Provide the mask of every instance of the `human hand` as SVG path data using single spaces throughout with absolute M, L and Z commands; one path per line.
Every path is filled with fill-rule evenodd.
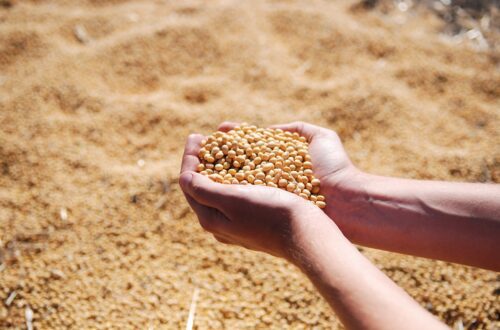
M 322 226 L 331 226 L 332 222 L 328 218 L 318 207 L 298 196 L 284 190 L 270 187 L 250 185 L 225 185 L 213 182 L 205 176 L 194 172 L 199 162 L 198 153 L 203 135 L 194 134 L 189 136 L 184 153 L 181 171 L 180 184 L 188 202 L 197 215 L 202 227 L 213 234 L 216 239 L 224 243 L 235 244 L 254 250 L 265 252 L 275 256 L 282 257 L 292 262 L 296 262 L 296 254 L 302 241 L 307 239 Z
M 331 216 L 338 215 L 339 207 L 339 203 L 343 200 L 344 196 L 350 194 L 352 185 L 359 180 L 357 179 L 362 173 L 352 164 L 343 147 L 340 139 L 334 131 L 307 123 L 298 121 L 290 123 L 271 126 L 270 128 L 278 128 L 287 131 L 296 132 L 307 138 L 309 145 L 309 153 L 311 157 L 313 165 L 314 176 L 321 181 L 321 188 L 320 193 L 326 197 L 326 207 L 325 212 Z M 238 123 L 228 122 L 224 122 L 219 126 L 219 130 L 226 132 L 239 125 Z M 350 206 L 344 205 L 348 208 Z
M 298 121 L 286 124 L 275 125 L 270 127 L 298 133 L 307 138 L 309 145 L 309 152 L 313 166 L 314 176 L 319 179 L 321 183 L 320 194 L 324 195 L 326 199 L 326 208 L 322 210 L 331 218 L 347 237 L 351 238 L 355 236 L 356 228 L 356 222 L 352 220 L 352 214 L 356 212 L 357 204 L 351 201 L 359 199 L 363 192 L 363 187 L 367 180 L 366 173 L 359 170 L 352 164 L 343 147 L 340 139 L 334 131 L 307 123 Z M 239 125 L 238 123 L 228 122 L 224 122 L 219 126 L 219 130 L 226 132 Z

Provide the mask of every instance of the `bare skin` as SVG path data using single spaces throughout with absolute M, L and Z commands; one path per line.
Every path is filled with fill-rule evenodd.
M 190 135 L 186 146 L 181 173 L 180 183 L 190 205 L 196 213 L 203 228 L 212 233 L 221 242 L 238 245 L 284 258 L 296 265 L 308 276 L 348 328 L 378 329 L 411 328 L 446 328 L 412 299 L 357 251 L 348 239 L 361 244 L 393 251 L 463 263 L 499 270 L 498 262 L 494 256 L 495 245 L 494 238 L 500 237 L 499 204 L 493 200 L 500 192 L 497 186 L 416 181 L 377 177 L 362 173 L 354 167 L 348 158 L 337 135 L 332 131 L 304 123 L 279 125 L 281 129 L 296 131 L 308 138 L 315 174 L 322 181 L 322 191 L 327 197 L 326 213 L 299 197 L 283 190 L 259 186 L 220 185 L 193 171 L 199 162 L 197 155 L 202 135 Z M 227 131 L 233 127 L 233 123 L 223 123 L 219 129 Z M 464 197 L 458 192 L 465 189 Z M 459 251 L 469 248 L 473 251 Z
M 286 125 L 278 125 L 284 129 L 299 132 L 310 140 L 310 151 L 316 175 L 322 181 L 322 190 L 327 199 L 326 212 L 335 222 L 350 241 L 357 244 L 385 250 L 479 267 L 500 272 L 500 260 L 496 253 L 500 248 L 500 185 L 413 180 L 378 176 L 365 173 L 355 168 L 347 156 L 338 137 L 333 131 L 305 123 L 299 122 Z M 228 129 L 231 124 L 222 127 Z

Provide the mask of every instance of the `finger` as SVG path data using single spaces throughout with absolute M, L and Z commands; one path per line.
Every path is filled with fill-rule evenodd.
M 200 134 L 190 134 L 187 140 L 184 151 L 181 168 L 181 174 L 187 171 L 195 171 L 197 166 L 200 162 L 198 157 L 198 153 L 200 149 L 200 143 L 202 139 L 203 141 L 204 136 Z
M 214 182 L 205 176 L 194 172 L 189 171 L 184 173 L 180 177 L 179 182 L 183 191 L 199 203 L 209 207 L 219 209 L 223 214 L 227 210 L 232 209 L 235 202 L 238 197 L 237 190 L 243 186 L 231 185 L 225 185 Z
M 235 128 L 235 127 L 240 125 L 240 123 L 233 122 L 227 121 L 225 121 L 219 125 L 218 130 L 223 132 L 227 132 Z
M 228 230 L 227 226 L 229 221 L 221 212 L 216 209 L 208 207 L 199 203 L 190 196 L 185 194 L 186 199 L 193 210 L 196 214 L 198 218 L 199 222 L 203 229 L 212 233 L 219 233 L 217 234 L 222 235 Z
M 221 243 L 226 244 L 233 244 L 230 240 L 222 236 L 215 234 L 213 235 L 216 240 Z
M 300 121 L 290 123 L 286 124 L 281 124 L 270 126 L 270 128 L 279 129 L 292 132 L 296 132 L 305 137 L 310 141 L 316 136 L 323 133 L 328 130 L 321 127 Z

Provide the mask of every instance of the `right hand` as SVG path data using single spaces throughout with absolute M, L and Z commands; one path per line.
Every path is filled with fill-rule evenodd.
M 307 138 L 309 145 L 309 151 L 312 161 L 314 174 L 321 182 L 321 187 L 320 194 L 325 195 L 327 207 L 323 210 L 333 219 L 342 230 L 342 214 L 348 213 L 351 207 L 348 201 L 356 184 L 360 182 L 362 172 L 357 169 L 352 163 L 346 153 L 339 137 L 334 131 L 304 122 L 298 121 L 293 123 L 274 125 L 269 128 L 278 128 L 287 131 L 296 132 Z M 219 130 L 226 132 L 239 125 L 238 123 L 228 122 L 224 122 L 219 126 Z
M 309 152 L 312 159 L 314 175 L 321 181 L 324 193 L 329 189 L 340 186 L 358 171 L 351 162 L 344 149 L 341 141 L 339 137 L 334 131 L 307 123 L 299 121 L 291 123 L 271 126 L 271 128 L 279 128 L 286 131 L 296 132 L 307 138 L 309 145 Z

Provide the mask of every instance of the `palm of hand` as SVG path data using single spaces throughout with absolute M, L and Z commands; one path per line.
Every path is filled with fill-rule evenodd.
M 339 137 L 334 131 L 303 122 L 293 122 L 293 123 L 271 126 L 271 128 L 278 128 L 289 131 L 296 132 L 308 139 L 309 143 L 309 152 L 311 156 L 313 165 L 314 175 L 322 181 L 336 181 L 335 176 L 338 176 L 345 169 L 352 167 L 350 160 L 344 150 Z M 227 132 L 235 127 L 239 123 L 225 122 L 219 126 L 219 130 Z
M 319 217 L 320 209 L 305 201 L 301 198 L 284 190 L 257 186 L 220 185 L 198 174 L 191 174 L 199 163 L 198 154 L 201 135 L 191 135 L 187 142 L 181 171 L 182 175 L 180 181 L 189 203 L 197 214 L 201 225 L 207 230 L 213 233 L 216 238 L 222 242 L 238 244 L 248 248 L 267 252 L 274 255 L 286 256 L 282 255 L 291 236 L 287 234 L 291 229 L 302 223 L 294 221 L 294 213 L 301 213 L 301 218 L 306 217 L 311 219 Z M 290 124 L 275 126 L 284 130 L 295 131 L 309 139 L 309 152 L 311 156 L 315 176 L 320 179 L 322 188 L 321 193 L 327 196 L 327 213 L 333 209 L 329 204 L 333 205 L 333 187 L 339 182 L 343 172 L 352 167 L 339 139 L 335 132 L 305 123 L 298 122 Z M 223 131 L 228 131 L 237 125 L 233 123 L 224 123 L 218 128 Z
M 351 166 L 351 162 L 347 156 L 337 135 L 332 131 L 319 133 L 312 138 L 309 147 L 309 151 L 312 159 L 314 174 L 320 181 L 325 183 L 330 182 L 334 182 L 336 181 L 335 177 L 339 175 L 339 173 Z
M 325 195 L 327 202 L 327 214 L 328 212 L 328 204 L 332 205 L 333 193 L 342 183 L 349 180 L 355 169 L 343 148 L 341 140 L 334 131 L 300 121 L 291 123 L 271 126 L 271 128 L 277 128 L 298 133 L 308 139 L 309 143 L 309 150 L 312 160 L 314 174 L 321 182 L 321 193 Z M 237 126 L 237 123 L 229 122 L 224 122 L 219 126 L 219 130 L 227 132 Z
M 333 193 L 342 182 L 348 181 L 355 169 L 347 155 L 338 136 L 334 131 L 317 126 L 302 122 L 296 122 L 288 124 L 272 126 L 275 128 L 279 128 L 286 130 L 297 132 L 307 138 L 309 142 L 309 151 L 312 161 L 314 174 L 321 182 L 321 193 L 325 195 L 327 202 L 327 214 L 328 212 L 328 204 L 332 205 Z

